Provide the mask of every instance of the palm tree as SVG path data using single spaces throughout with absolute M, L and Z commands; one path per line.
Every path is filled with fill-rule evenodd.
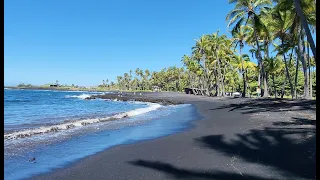
M 206 57 L 207 49 L 209 45 L 210 41 L 209 40 L 209 36 L 207 35 L 202 35 L 199 40 L 196 40 L 196 45 L 193 47 L 192 47 L 194 55 L 203 63 L 204 75 L 204 85 L 207 91 L 208 92 L 209 92 L 208 85 L 207 87 L 208 81 L 208 71 L 206 65 Z
M 282 68 L 282 66 L 281 59 L 279 58 L 272 57 L 270 58 L 265 59 L 266 65 L 266 70 L 272 77 L 274 92 L 275 98 L 277 98 L 277 91 L 275 83 L 275 75 L 279 74 Z
M 123 82 L 123 77 L 121 76 L 117 76 L 117 82 L 119 83 L 117 83 L 119 87 L 119 89 L 122 93 L 122 82 L 123 84 L 122 80 Z
M 218 31 L 209 36 L 209 43 L 210 41 L 208 48 L 208 57 L 210 61 L 209 64 L 211 64 L 212 67 L 213 65 L 213 71 L 216 76 L 215 75 L 216 82 L 215 86 L 216 88 L 216 92 L 217 96 L 225 96 L 224 89 L 224 84 L 226 67 L 224 66 L 228 65 L 229 68 L 231 64 L 227 61 L 229 57 L 232 52 L 231 50 L 232 46 L 232 41 L 228 39 L 226 35 L 222 35 L 220 36 L 218 35 L 219 31 Z M 221 87 L 221 92 L 220 90 Z
M 146 89 L 149 89 L 150 88 L 149 84 L 149 80 L 150 72 L 148 69 L 145 70 L 144 79 L 146 83 Z
M 250 52 L 253 59 L 256 58 L 258 61 L 258 87 L 260 87 L 261 81 L 260 79 L 261 77 L 260 71 L 261 73 L 259 66 L 260 68 L 260 63 L 258 59 L 258 53 L 256 49 L 254 48 L 250 49 L 249 48 L 249 52 Z
M 308 42 L 310 43 L 311 49 L 315 57 L 316 57 L 316 47 L 311 34 L 307 20 L 304 14 L 303 10 L 301 6 L 301 1 L 299 0 L 294 0 L 295 9 L 300 18 L 302 24 L 305 32 L 306 33 Z M 315 7 L 315 3 L 314 4 L 312 3 L 316 1 L 310 0 L 305 2 L 307 2 L 306 5 L 308 6 L 312 5 L 311 6 Z
M 107 78 L 106 80 L 105 83 L 106 81 L 106 86 L 108 86 L 108 84 L 109 80 Z
M 287 62 L 286 53 L 290 48 L 290 47 L 294 47 L 296 36 L 287 34 L 287 30 L 288 31 L 296 32 L 297 30 L 296 24 L 297 20 L 294 13 L 292 11 L 288 10 L 281 10 L 281 5 L 277 5 L 273 10 L 268 18 L 266 18 L 266 23 L 273 33 L 275 38 L 279 38 L 281 42 L 281 46 L 278 47 L 278 54 L 282 54 L 285 65 L 286 75 L 289 82 L 292 98 L 294 97 L 294 93 L 293 84 L 290 75 Z M 290 41 L 292 42 L 287 42 Z
M 246 62 L 250 62 L 250 59 L 248 55 L 247 54 L 243 54 L 240 56 L 234 55 L 234 59 L 237 67 L 240 71 L 241 75 L 242 73 L 243 83 L 243 90 L 242 97 L 245 97 L 247 91 L 246 92 L 247 88 L 246 73 L 245 73 L 247 68 L 251 65 L 247 64 L 246 63 Z M 244 93 L 245 95 L 243 95 Z
M 135 71 L 136 77 L 138 80 L 137 81 L 137 85 L 140 90 L 140 82 L 139 81 L 140 69 L 138 68 L 137 67 Z
M 307 71 L 307 64 L 306 60 L 307 58 L 306 49 L 304 41 L 304 37 L 305 33 L 304 29 L 301 28 L 300 33 L 300 40 L 298 44 L 298 51 L 300 51 L 300 59 L 302 63 L 302 67 L 304 76 L 304 92 L 303 96 L 304 98 L 309 99 L 310 98 L 309 93 L 309 85 L 308 80 L 309 82 L 309 77 Z
M 227 15 L 226 20 L 229 21 L 228 26 L 229 27 L 234 24 L 236 25 L 232 28 L 235 29 L 239 29 L 242 24 L 248 25 L 247 24 L 249 20 L 251 20 L 251 24 L 253 28 L 253 32 L 255 44 L 256 44 L 257 48 L 258 61 L 261 67 L 260 68 L 263 79 L 266 78 L 263 64 L 261 52 L 259 42 L 258 33 L 258 29 L 257 25 L 262 23 L 257 12 L 265 11 L 268 7 L 268 6 L 272 5 L 271 1 L 269 0 L 229 0 L 229 3 L 235 3 L 235 9 L 234 9 Z M 268 87 L 264 87 L 264 92 L 267 92 L 267 88 Z M 264 93 L 264 97 L 269 95 L 267 94 L 269 93 Z M 264 80 L 264 85 L 266 86 L 267 85 L 265 81 Z
M 129 89 L 132 90 L 132 70 L 130 70 L 129 73 Z
M 245 77 L 244 64 L 242 58 L 242 50 L 244 46 L 244 42 L 247 40 L 248 32 L 251 29 L 247 26 L 240 26 L 240 28 L 238 29 L 233 29 L 231 33 L 232 33 L 233 39 L 233 43 L 235 43 L 235 49 L 239 43 L 240 54 L 239 57 L 241 59 L 241 63 L 242 67 L 241 69 L 243 77 L 243 81 L 244 87 L 242 97 L 245 97 L 246 95 L 246 84 Z

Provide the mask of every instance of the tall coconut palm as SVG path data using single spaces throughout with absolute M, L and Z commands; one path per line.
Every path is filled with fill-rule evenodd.
M 296 32 L 297 28 L 293 26 L 298 23 L 295 23 L 296 19 L 295 13 L 289 10 L 281 10 L 281 6 L 279 5 L 274 8 L 270 14 L 270 15 L 266 20 L 266 25 L 270 28 L 273 33 L 274 37 L 280 39 L 281 45 L 278 50 L 279 54 L 282 54 L 285 65 L 285 67 L 287 78 L 289 82 L 292 98 L 294 97 L 294 93 L 293 84 L 290 75 L 286 56 L 286 52 L 289 50 L 290 46 L 294 46 L 295 40 L 296 36 L 290 36 L 286 33 L 290 30 L 291 27 L 291 31 Z M 290 39 L 291 39 L 291 42 L 287 43 Z
M 258 71 L 258 85 L 260 88 L 261 81 L 260 80 L 261 76 L 260 71 L 261 73 L 260 68 L 260 61 L 258 59 L 258 54 L 256 49 L 254 48 L 250 49 L 249 48 L 249 52 L 250 52 L 253 59 L 254 59 L 254 58 L 258 60 L 258 67 L 257 65 L 258 69 L 257 67 Z
M 117 80 L 118 84 L 119 87 L 118 87 L 122 94 L 122 87 L 123 89 L 122 85 L 123 81 L 122 83 L 123 79 L 123 77 L 121 76 L 117 76 Z
M 307 72 L 307 68 L 306 55 L 306 50 L 304 42 L 304 29 L 301 28 L 300 35 L 300 40 L 298 45 L 298 49 L 300 52 L 300 59 L 302 63 L 302 67 L 304 76 L 304 92 L 303 97 L 307 99 L 309 99 L 309 85 L 308 80 L 309 82 L 309 77 Z
M 242 24 L 246 24 L 250 20 L 252 21 L 251 24 L 253 28 L 253 32 L 255 41 L 257 48 L 258 61 L 259 61 L 262 77 L 264 77 L 264 73 L 265 75 L 262 59 L 261 50 L 259 44 L 259 39 L 257 29 L 257 25 L 260 21 L 258 12 L 260 12 L 268 8 L 272 4 L 270 0 L 229 0 L 229 3 L 235 3 L 235 9 L 234 9 L 227 15 L 226 20 L 229 21 L 228 26 L 234 25 L 233 29 L 239 29 Z M 264 96 L 268 96 L 268 94 L 264 94 Z M 267 90 L 266 86 L 265 88 L 265 92 Z
M 313 97 L 312 92 L 312 83 L 311 68 L 311 62 L 310 58 L 311 60 L 309 49 L 310 46 L 309 43 L 306 43 L 307 49 L 308 64 L 309 81 L 309 86 L 310 90 L 309 94 L 311 99 Z
M 248 34 L 251 33 L 248 31 L 252 30 L 247 26 L 243 26 L 243 25 L 239 27 L 241 28 L 234 29 L 231 31 L 233 38 L 233 43 L 235 43 L 235 48 L 239 45 L 240 54 L 239 57 L 241 60 L 242 71 L 244 88 L 243 91 L 242 97 L 245 97 L 246 95 L 246 87 L 244 65 L 242 58 L 242 50 L 244 46 L 244 44 L 247 39 Z
M 242 98 L 246 96 L 244 95 L 243 94 L 246 94 L 247 86 L 247 80 L 246 75 L 245 71 L 246 73 L 246 68 L 250 66 L 249 64 L 246 64 L 246 62 L 250 62 L 250 59 L 248 55 L 246 54 L 240 54 L 242 55 L 237 56 L 239 55 L 234 55 L 234 59 L 236 63 L 237 68 L 239 69 L 241 74 L 242 74 L 243 80 L 243 89 Z
M 216 80 L 216 91 L 218 96 L 224 96 L 224 77 L 225 79 L 224 73 L 221 72 L 225 70 L 223 66 L 228 65 L 227 58 L 231 52 L 230 53 L 232 46 L 232 41 L 228 39 L 226 35 L 222 35 L 220 36 L 218 35 L 219 31 L 217 31 L 210 36 L 210 41 L 209 52 L 210 52 L 209 56 L 210 60 L 210 64 L 213 64 L 214 69 L 217 73 L 215 74 L 217 75 Z M 221 87 L 221 92 L 220 90 Z
M 196 45 L 193 47 L 192 47 L 194 55 L 202 62 L 204 71 L 203 75 L 204 75 L 204 87 L 209 93 L 208 84 L 208 72 L 206 62 L 207 56 L 206 58 L 206 53 L 210 42 L 209 41 L 209 36 L 207 35 L 202 35 L 199 40 L 196 40 Z

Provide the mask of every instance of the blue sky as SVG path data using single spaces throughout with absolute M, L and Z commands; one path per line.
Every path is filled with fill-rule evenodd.
M 5 85 L 16 85 L 21 82 L 38 85 L 58 81 L 63 84 L 90 85 L 99 85 L 103 79 L 116 80 L 116 76 L 137 68 L 148 69 L 152 71 L 157 71 L 172 65 L 182 66 L 181 57 L 185 54 L 191 54 L 191 47 L 195 44 L 195 40 L 203 34 L 212 33 L 219 29 L 221 34 L 226 33 L 230 37 L 225 19 L 226 15 L 235 6 L 228 4 L 227 0 L 214 1 L 210 0 L 193 1 L 189 0 L 164 0 L 158 1 L 136 0 L 119 0 L 115 1 L 101 0 L 88 1 L 80 0 L 44 0 L 18 1 L 4 0 L 4 79 Z

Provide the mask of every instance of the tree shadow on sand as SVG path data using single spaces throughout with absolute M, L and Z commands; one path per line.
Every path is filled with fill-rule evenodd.
M 208 110 L 215 110 L 231 108 L 230 109 L 229 111 L 241 110 L 243 114 L 257 113 L 262 112 L 273 112 L 294 111 L 306 111 L 304 110 L 316 111 L 316 101 L 314 100 L 296 100 L 276 99 L 267 98 L 265 99 L 251 99 L 242 103 L 232 103 Z
M 159 161 L 138 160 L 127 162 L 130 164 L 137 166 L 139 166 L 156 170 L 166 173 L 172 176 L 173 178 L 178 179 L 208 179 L 227 180 L 231 180 L 229 179 L 236 180 L 270 180 L 272 179 L 265 178 L 244 174 L 240 175 L 240 174 L 226 172 L 220 171 L 212 171 L 204 173 L 203 171 L 200 171 L 188 169 L 178 168 L 168 163 L 164 163 Z
M 229 157 L 236 157 L 242 160 L 252 163 L 264 165 L 277 170 L 282 176 L 293 179 L 302 178 L 311 179 L 315 179 L 316 171 L 316 137 L 315 135 L 316 131 L 315 124 L 308 128 L 295 125 L 310 125 L 310 120 L 295 118 L 296 120 L 290 123 L 286 122 L 273 123 L 277 126 L 261 129 L 253 129 L 244 134 L 236 134 L 236 138 L 229 140 L 225 140 L 224 135 L 212 135 L 196 138 L 195 141 L 203 148 L 208 148 L 220 152 Z M 227 180 L 231 179 L 236 180 L 245 180 L 243 179 L 256 180 L 260 179 L 263 180 L 271 179 L 264 177 L 259 177 L 245 173 L 239 174 L 231 172 L 227 172 L 214 170 L 204 172 L 205 170 L 186 169 L 177 167 L 171 164 L 157 161 L 139 160 L 127 162 L 130 164 L 147 168 L 163 172 L 175 179 L 208 179 Z
M 279 126 L 283 126 L 298 125 L 309 125 L 316 126 L 316 122 L 315 120 L 311 120 L 306 118 L 299 118 L 293 117 L 292 119 L 295 121 L 285 122 L 274 122 L 273 125 Z
M 316 129 L 314 128 L 303 128 L 299 127 L 295 128 L 289 127 L 283 127 L 279 128 L 265 128 L 262 130 L 250 130 L 249 133 L 243 134 L 236 134 L 237 138 L 229 141 L 224 140 L 224 135 L 216 135 L 204 136 L 196 139 L 202 146 L 219 151 L 229 156 L 236 156 L 248 162 L 257 163 L 273 167 L 285 175 L 291 175 L 302 178 L 315 179 L 316 171 L 316 135 L 315 137 Z M 288 125 L 284 122 L 277 125 Z M 302 120 L 298 120 L 300 126 Z

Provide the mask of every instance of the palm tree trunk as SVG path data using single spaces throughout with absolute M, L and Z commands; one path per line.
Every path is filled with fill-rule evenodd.
M 261 75 L 260 70 L 261 72 L 260 68 L 261 70 L 261 65 L 258 59 L 258 65 L 259 69 L 258 76 L 258 87 L 261 88 Z
M 294 93 L 293 86 L 289 72 L 288 66 L 285 54 L 285 52 L 283 52 L 283 56 L 285 64 L 285 67 L 287 78 L 289 81 L 290 88 L 292 99 L 294 98 Z M 281 38 L 281 42 L 282 46 L 284 46 L 283 42 L 283 38 Z M 290 59 L 291 61 L 291 56 Z M 292 56 L 292 53 L 291 54 Z
M 277 92 L 275 84 L 275 81 L 274 74 L 272 74 L 272 78 L 274 89 L 274 93 L 276 99 L 277 97 Z
M 195 96 L 197 94 L 194 88 L 195 88 L 194 81 L 195 83 L 195 79 L 192 72 L 192 75 L 190 72 L 191 78 L 191 85 L 193 93 Z
M 243 92 L 242 97 L 246 97 L 246 79 L 244 71 L 242 74 L 243 78 Z
M 285 89 L 286 81 L 288 77 L 286 75 L 286 77 L 283 83 L 281 94 L 281 98 L 283 98 L 285 93 L 284 91 Z
M 219 90 L 220 88 L 219 89 L 221 82 L 222 84 L 221 75 L 221 70 L 220 61 L 217 57 L 218 67 L 218 96 L 221 96 L 221 91 Z
M 258 38 L 255 26 L 254 29 L 254 34 L 257 47 L 258 55 L 258 60 L 260 64 L 261 69 L 260 67 L 260 69 L 262 77 L 262 79 L 264 83 L 264 93 L 263 97 L 268 97 L 269 95 L 267 89 L 267 84 L 265 78 L 265 73 L 264 66 L 262 58 L 261 51 L 259 44 Z M 259 85 L 261 89 L 261 80 L 259 84 Z
M 309 92 L 308 75 L 307 71 L 306 58 L 305 47 L 303 42 L 304 38 L 304 32 L 302 28 L 301 27 L 300 35 L 300 39 L 299 43 L 298 48 L 300 52 L 300 57 L 302 64 L 303 71 L 304 75 L 304 93 L 303 97 L 306 99 L 307 99 L 311 98 L 309 96 Z
M 269 97 L 270 95 L 268 89 L 268 75 L 266 71 L 264 69 L 264 76 L 263 74 L 264 78 L 263 80 L 264 82 L 264 93 L 263 97 Z M 266 54 L 266 58 L 270 58 L 269 57 L 268 42 L 265 43 Z
M 294 96 L 297 100 L 297 79 L 298 75 L 299 63 L 299 59 L 298 59 L 296 61 L 296 69 L 295 74 L 294 89 Z M 300 57 L 300 53 L 298 51 L 297 54 L 298 58 L 299 58 Z
M 263 97 L 269 97 L 270 95 L 268 91 L 267 76 L 267 74 L 264 70 L 264 79 L 263 77 L 264 84 L 264 93 Z
M 244 70 L 244 65 L 242 57 L 242 42 L 240 42 L 240 58 L 242 66 L 242 70 L 243 80 L 243 87 L 244 85 L 243 90 L 242 97 L 245 97 L 246 95 L 246 82 Z
M 299 16 L 303 27 L 306 33 L 308 42 L 310 43 L 311 49 L 315 58 L 316 58 L 316 47 L 313 40 L 308 24 L 306 19 L 301 8 L 300 4 L 300 0 L 294 0 L 295 7 L 296 11 Z
M 199 85 L 200 89 L 199 87 L 200 91 L 200 93 L 203 97 L 204 95 L 202 89 L 203 89 L 202 76 L 200 76 L 199 79 Z
M 308 43 L 307 49 L 308 57 L 308 63 L 309 67 L 308 65 L 309 73 L 309 83 L 310 93 L 309 91 L 310 95 L 310 99 L 311 98 L 313 97 L 312 90 L 312 83 L 311 68 L 310 58 L 309 47 L 310 47 Z
M 202 57 L 203 58 L 204 70 L 205 74 L 204 72 L 204 85 L 203 90 L 206 90 L 204 94 L 207 95 L 208 91 L 209 93 L 208 86 L 208 77 L 206 65 L 206 57 L 204 53 Z
M 226 66 L 225 64 L 223 71 L 222 84 L 222 95 L 224 98 L 225 94 L 225 86 L 224 81 L 225 83 L 225 76 Z

